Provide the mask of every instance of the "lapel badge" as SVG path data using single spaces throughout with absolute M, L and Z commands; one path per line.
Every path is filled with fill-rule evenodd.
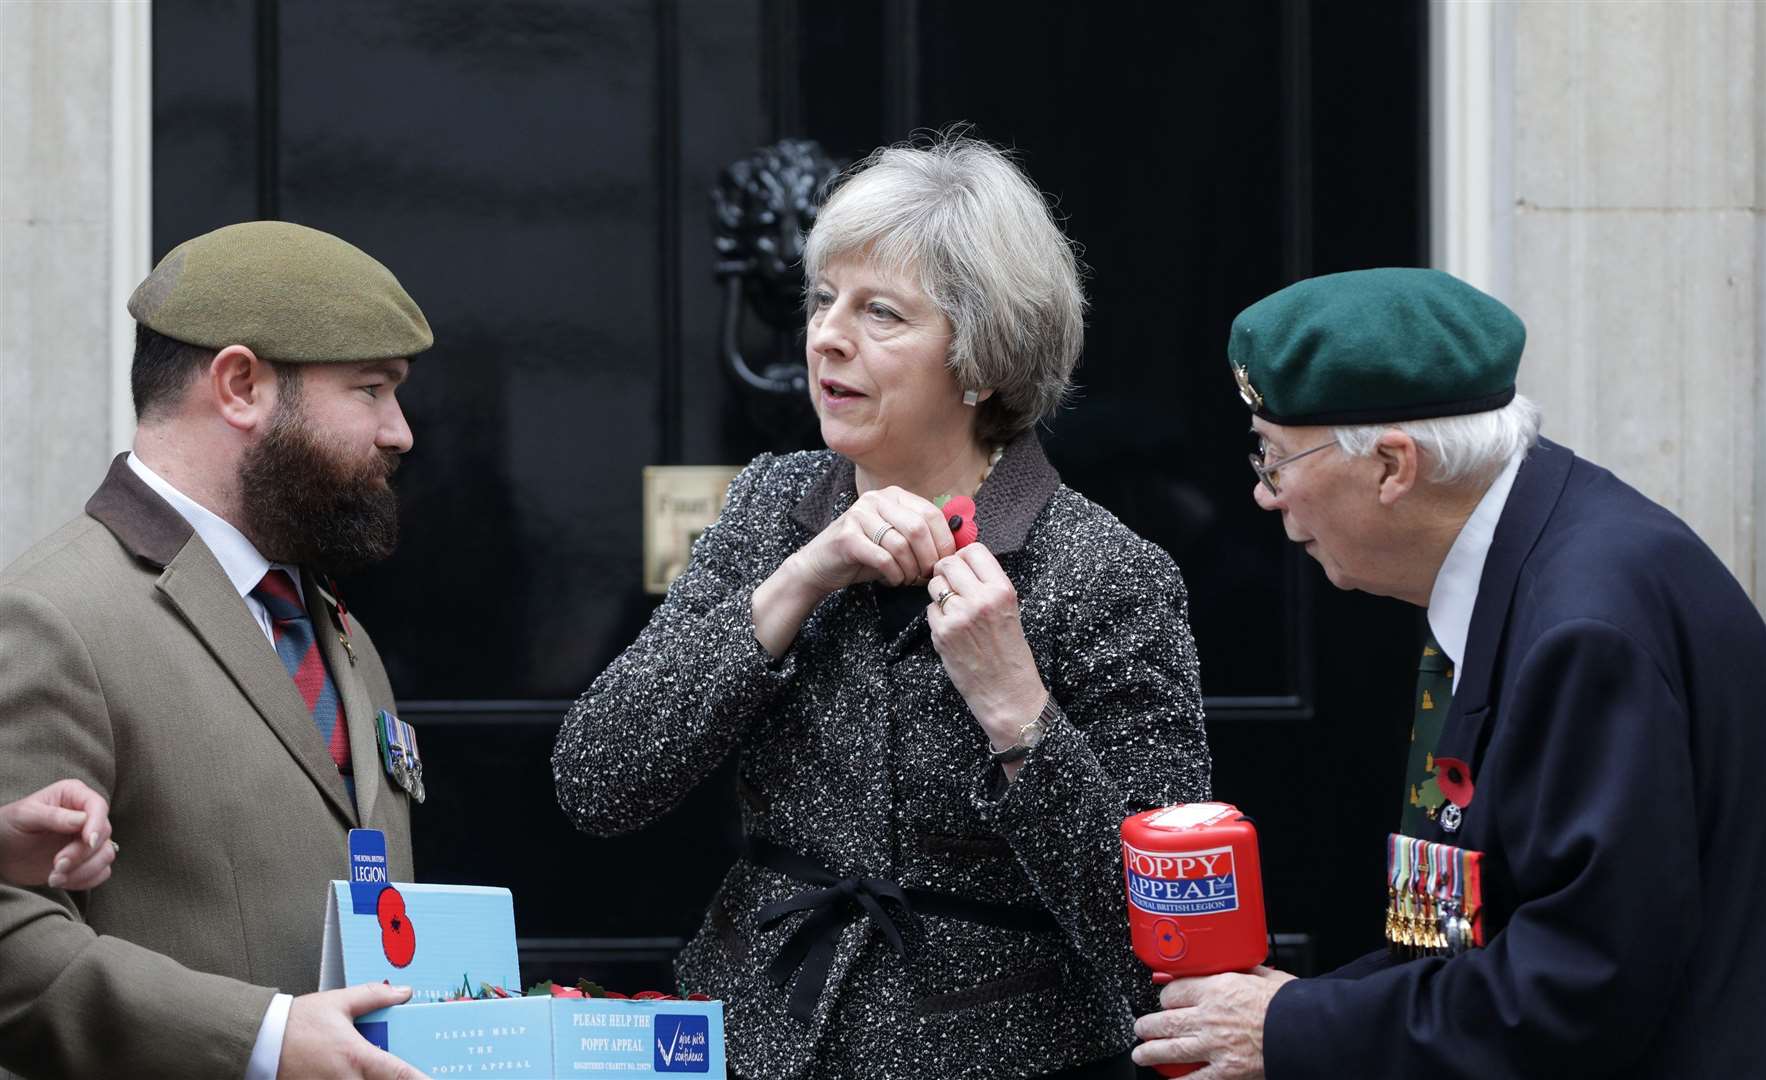
M 1237 383 L 1239 395 L 1246 405 L 1254 412 L 1262 408 L 1263 400 L 1261 396 L 1251 383 L 1248 371 L 1245 365 L 1233 365 L 1234 375 Z
M 348 622 L 347 609 L 336 586 L 334 579 L 327 575 L 324 579 L 321 589 L 321 594 L 325 600 L 333 622 L 338 631 L 338 639 L 352 667 L 356 665 L 357 659 L 351 639 L 351 630 Z
M 1452 834 L 1457 832 L 1462 822 L 1462 813 L 1459 807 L 1449 802 L 1441 811 L 1439 817 L 1439 822 L 1445 832 Z

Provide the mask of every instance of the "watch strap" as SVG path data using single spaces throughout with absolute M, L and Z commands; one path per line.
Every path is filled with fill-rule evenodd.
M 1011 763 L 1021 760 L 1028 756 L 1033 747 L 1022 744 L 1018 744 L 1003 750 L 990 752 L 990 762 L 995 765 Z
M 1059 713 L 1051 692 L 1045 699 L 1045 703 L 1036 718 L 1021 726 L 1018 739 L 1022 740 L 1024 732 L 1039 726 L 1041 730 L 1036 740 L 1029 743 L 1021 741 L 1005 749 L 990 752 L 990 762 L 994 764 L 1006 764 L 1022 760 L 1046 737 L 1048 727 Z

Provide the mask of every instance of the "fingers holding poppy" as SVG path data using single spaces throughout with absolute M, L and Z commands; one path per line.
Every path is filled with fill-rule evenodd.
M 916 572 L 914 580 L 923 580 L 931 576 L 933 566 L 939 559 L 955 550 L 954 541 L 937 507 L 927 500 L 909 491 L 891 487 L 882 492 L 882 502 L 891 509 L 887 515 L 910 545 L 914 554 Z

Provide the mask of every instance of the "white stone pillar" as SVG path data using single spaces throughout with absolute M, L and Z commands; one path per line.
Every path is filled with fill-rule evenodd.
M 1731 568 L 1757 602 L 1766 599 L 1766 537 L 1758 513 L 1765 504 L 1766 330 L 1766 224 L 1761 215 L 1766 174 L 1766 15 L 1751 2 L 1653 0 L 1489 3 L 1478 0 L 1435 0 L 1433 6 L 1436 263 L 1509 301 L 1529 327 L 1519 386 L 1543 406 L 1546 433 L 1613 471 L 1684 518 Z
M 79 511 L 117 449 L 127 446 L 134 429 L 126 379 L 134 329 L 123 307 L 129 292 L 149 268 L 150 21 L 148 1 L 8 0 L 0 5 L 0 566 Z

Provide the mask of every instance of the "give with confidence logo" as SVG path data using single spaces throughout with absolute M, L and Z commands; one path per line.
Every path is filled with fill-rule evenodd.
M 710 1046 L 708 1020 L 706 1016 L 658 1013 L 653 1026 L 654 1043 L 653 1068 L 656 1073 L 709 1073 Z
M 1142 911 L 1154 915 L 1204 915 L 1235 910 L 1239 907 L 1233 850 L 1230 846 L 1185 852 L 1144 852 L 1124 842 L 1123 852 L 1130 903 Z

